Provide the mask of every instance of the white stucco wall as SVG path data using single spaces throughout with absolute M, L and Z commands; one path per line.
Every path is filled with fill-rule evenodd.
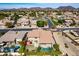
M 51 47 L 52 47 L 52 44 L 45 43 L 47 44 L 41 44 L 40 42 L 40 47 L 46 48 Z
M 30 40 L 34 46 L 34 47 L 38 47 L 39 46 L 45 48 L 52 47 L 52 43 L 48 43 L 44 44 L 43 43 L 39 43 L 39 38 L 28 38 L 29 42 Z M 35 42 L 37 39 L 38 42 L 37 43 Z
M 22 41 L 22 39 L 16 39 L 16 41 Z
M 28 38 L 29 42 L 30 40 L 34 46 L 37 47 L 39 46 L 39 38 Z M 35 42 L 36 41 L 38 42 Z

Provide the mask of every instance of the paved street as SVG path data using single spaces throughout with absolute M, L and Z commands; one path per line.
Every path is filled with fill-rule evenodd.
M 37 28 L 7 28 L 3 29 L 0 29 L 1 33 L 2 31 L 6 31 L 5 32 L 10 30 L 15 31 L 30 31 L 34 29 L 39 29 Z M 60 32 L 68 30 L 79 31 L 79 28 L 56 28 L 54 29 L 56 30 L 52 29 L 53 32 Z M 41 28 L 46 30 L 48 30 L 46 29 L 50 30 L 50 28 Z
M 52 28 L 53 24 L 51 20 L 52 19 L 50 19 L 46 16 L 47 17 L 43 17 L 48 21 L 49 28 Z
M 54 32 L 53 34 L 57 43 L 60 45 L 60 50 L 65 53 L 66 53 L 70 56 L 76 56 L 77 55 L 73 49 L 75 47 L 70 47 L 72 45 L 67 41 L 66 40 L 66 39 L 62 37 L 62 33 Z M 67 43 L 69 47 L 69 48 L 65 48 L 64 42 L 65 43 Z
M 70 50 L 74 52 L 76 55 L 77 56 L 79 56 L 79 46 L 76 46 L 70 42 L 72 41 L 67 37 L 63 36 L 62 38 L 65 40 L 63 40 L 66 44 L 67 42 L 67 46 L 68 45 Z

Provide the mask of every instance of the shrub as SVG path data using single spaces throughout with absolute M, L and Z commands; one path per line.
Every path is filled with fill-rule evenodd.
M 40 52 L 41 48 L 40 45 L 37 49 L 37 52 Z
M 5 17 L 6 16 L 0 15 L 0 20 L 4 19 Z
M 58 24 L 62 24 L 66 21 L 64 19 L 58 19 Z
M 55 49 L 55 50 L 59 51 L 59 45 L 58 44 L 54 44 L 53 46 Z
M 13 28 L 14 27 L 12 23 L 10 22 L 6 22 L 5 26 L 8 28 Z
M 58 56 L 59 55 L 63 53 L 59 50 L 60 51 L 54 50 L 53 49 L 50 53 L 50 55 L 54 56 Z

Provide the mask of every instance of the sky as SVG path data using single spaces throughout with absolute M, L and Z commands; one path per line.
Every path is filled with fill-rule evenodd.
M 25 8 L 38 7 L 46 8 L 47 7 L 56 8 L 60 6 L 72 6 L 76 8 L 79 8 L 79 3 L 0 3 L 0 9 L 6 9 L 19 8 Z

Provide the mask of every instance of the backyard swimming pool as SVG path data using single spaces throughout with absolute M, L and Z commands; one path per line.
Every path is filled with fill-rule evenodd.
M 6 52 L 10 52 L 10 48 L 9 47 L 5 47 L 3 51 Z
M 18 48 L 19 50 L 20 46 L 15 46 L 15 48 L 5 47 L 3 51 L 6 52 L 12 52 L 10 51 L 15 52 L 16 52 Z
M 51 48 L 41 48 L 41 51 L 46 51 L 46 52 L 51 50 Z

